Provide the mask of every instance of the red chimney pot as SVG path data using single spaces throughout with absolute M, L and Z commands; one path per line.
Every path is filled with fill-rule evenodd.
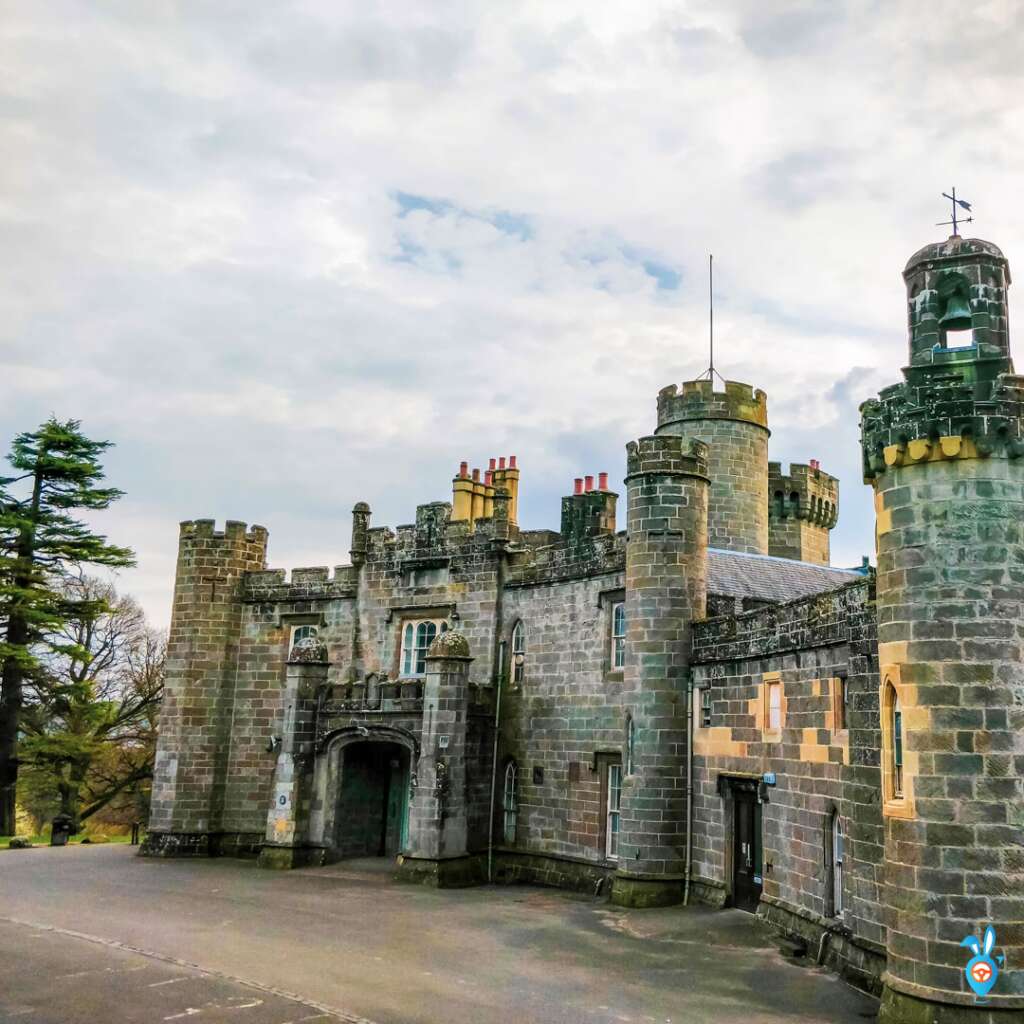
M 599 490 L 604 491 L 608 489 L 608 472 L 600 472 L 599 475 Z
M 497 468 L 504 470 L 506 467 L 506 458 L 503 456 L 499 458 L 499 467 Z
M 574 494 L 578 495 L 583 493 L 583 478 L 574 478 Z
M 468 476 L 468 462 L 462 461 L 460 464 L 459 475 L 462 479 Z
M 594 477 L 591 475 L 587 475 L 585 478 L 585 489 L 588 493 L 594 489 Z
M 489 460 L 489 470 L 493 471 L 496 467 L 496 459 L 492 457 Z
M 517 456 L 512 454 L 509 458 L 509 469 L 517 469 Z
M 480 472 L 479 468 L 474 468 L 472 471 L 472 479 L 475 483 L 480 481 Z

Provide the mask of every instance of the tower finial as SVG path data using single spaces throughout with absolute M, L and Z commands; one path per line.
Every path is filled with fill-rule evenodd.
M 968 223 L 973 221 L 973 217 L 957 218 L 958 207 L 971 213 L 971 204 L 967 201 L 957 198 L 955 187 L 952 187 L 952 194 L 943 192 L 942 195 L 951 201 L 952 209 L 952 220 L 945 222 L 939 222 L 936 226 L 952 225 L 953 230 L 952 237 L 958 237 L 958 223 Z

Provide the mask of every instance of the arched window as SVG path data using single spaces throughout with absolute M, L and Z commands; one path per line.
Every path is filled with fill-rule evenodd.
M 903 743 L 902 710 L 898 693 L 890 682 L 892 691 L 891 718 L 892 751 L 891 755 L 892 783 L 892 795 L 895 800 L 903 797 Z
M 513 845 L 516 841 L 518 793 L 517 768 L 515 761 L 510 760 L 506 766 L 504 778 L 503 801 L 503 836 L 505 843 Z
M 633 774 L 634 770 L 634 755 L 635 729 L 633 720 L 631 715 L 628 715 L 626 721 L 625 765 L 625 772 L 627 776 Z
M 427 652 L 432 642 L 439 632 L 445 632 L 447 628 L 447 621 L 425 620 L 423 621 L 407 621 L 403 626 L 400 662 L 400 676 L 405 677 L 421 676 L 425 674 L 425 664 Z
M 844 908 L 843 901 L 843 868 L 845 855 L 844 842 L 844 830 L 842 820 L 839 814 L 836 810 L 832 817 L 832 834 L 831 838 L 832 856 L 832 906 L 834 916 L 842 916 Z
M 515 625 L 512 632 L 510 677 L 513 685 L 519 685 L 523 681 L 525 669 L 525 632 L 521 619 Z
M 293 627 L 291 635 L 291 646 L 293 647 L 302 640 L 311 638 L 315 638 L 318 634 L 318 626 L 306 624 Z

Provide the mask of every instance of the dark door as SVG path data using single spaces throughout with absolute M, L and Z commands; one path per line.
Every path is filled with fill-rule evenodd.
M 733 885 L 733 906 L 746 911 L 755 912 L 762 892 L 761 809 L 755 792 L 747 790 L 733 790 L 735 814 L 733 862 L 734 866 Z

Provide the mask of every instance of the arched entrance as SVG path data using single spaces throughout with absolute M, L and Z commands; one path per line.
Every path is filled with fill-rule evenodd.
M 339 857 L 396 856 L 406 842 L 410 781 L 410 752 L 407 746 L 391 741 L 369 739 L 345 744 L 340 750 L 340 777 L 335 818 L 335 846 Z

